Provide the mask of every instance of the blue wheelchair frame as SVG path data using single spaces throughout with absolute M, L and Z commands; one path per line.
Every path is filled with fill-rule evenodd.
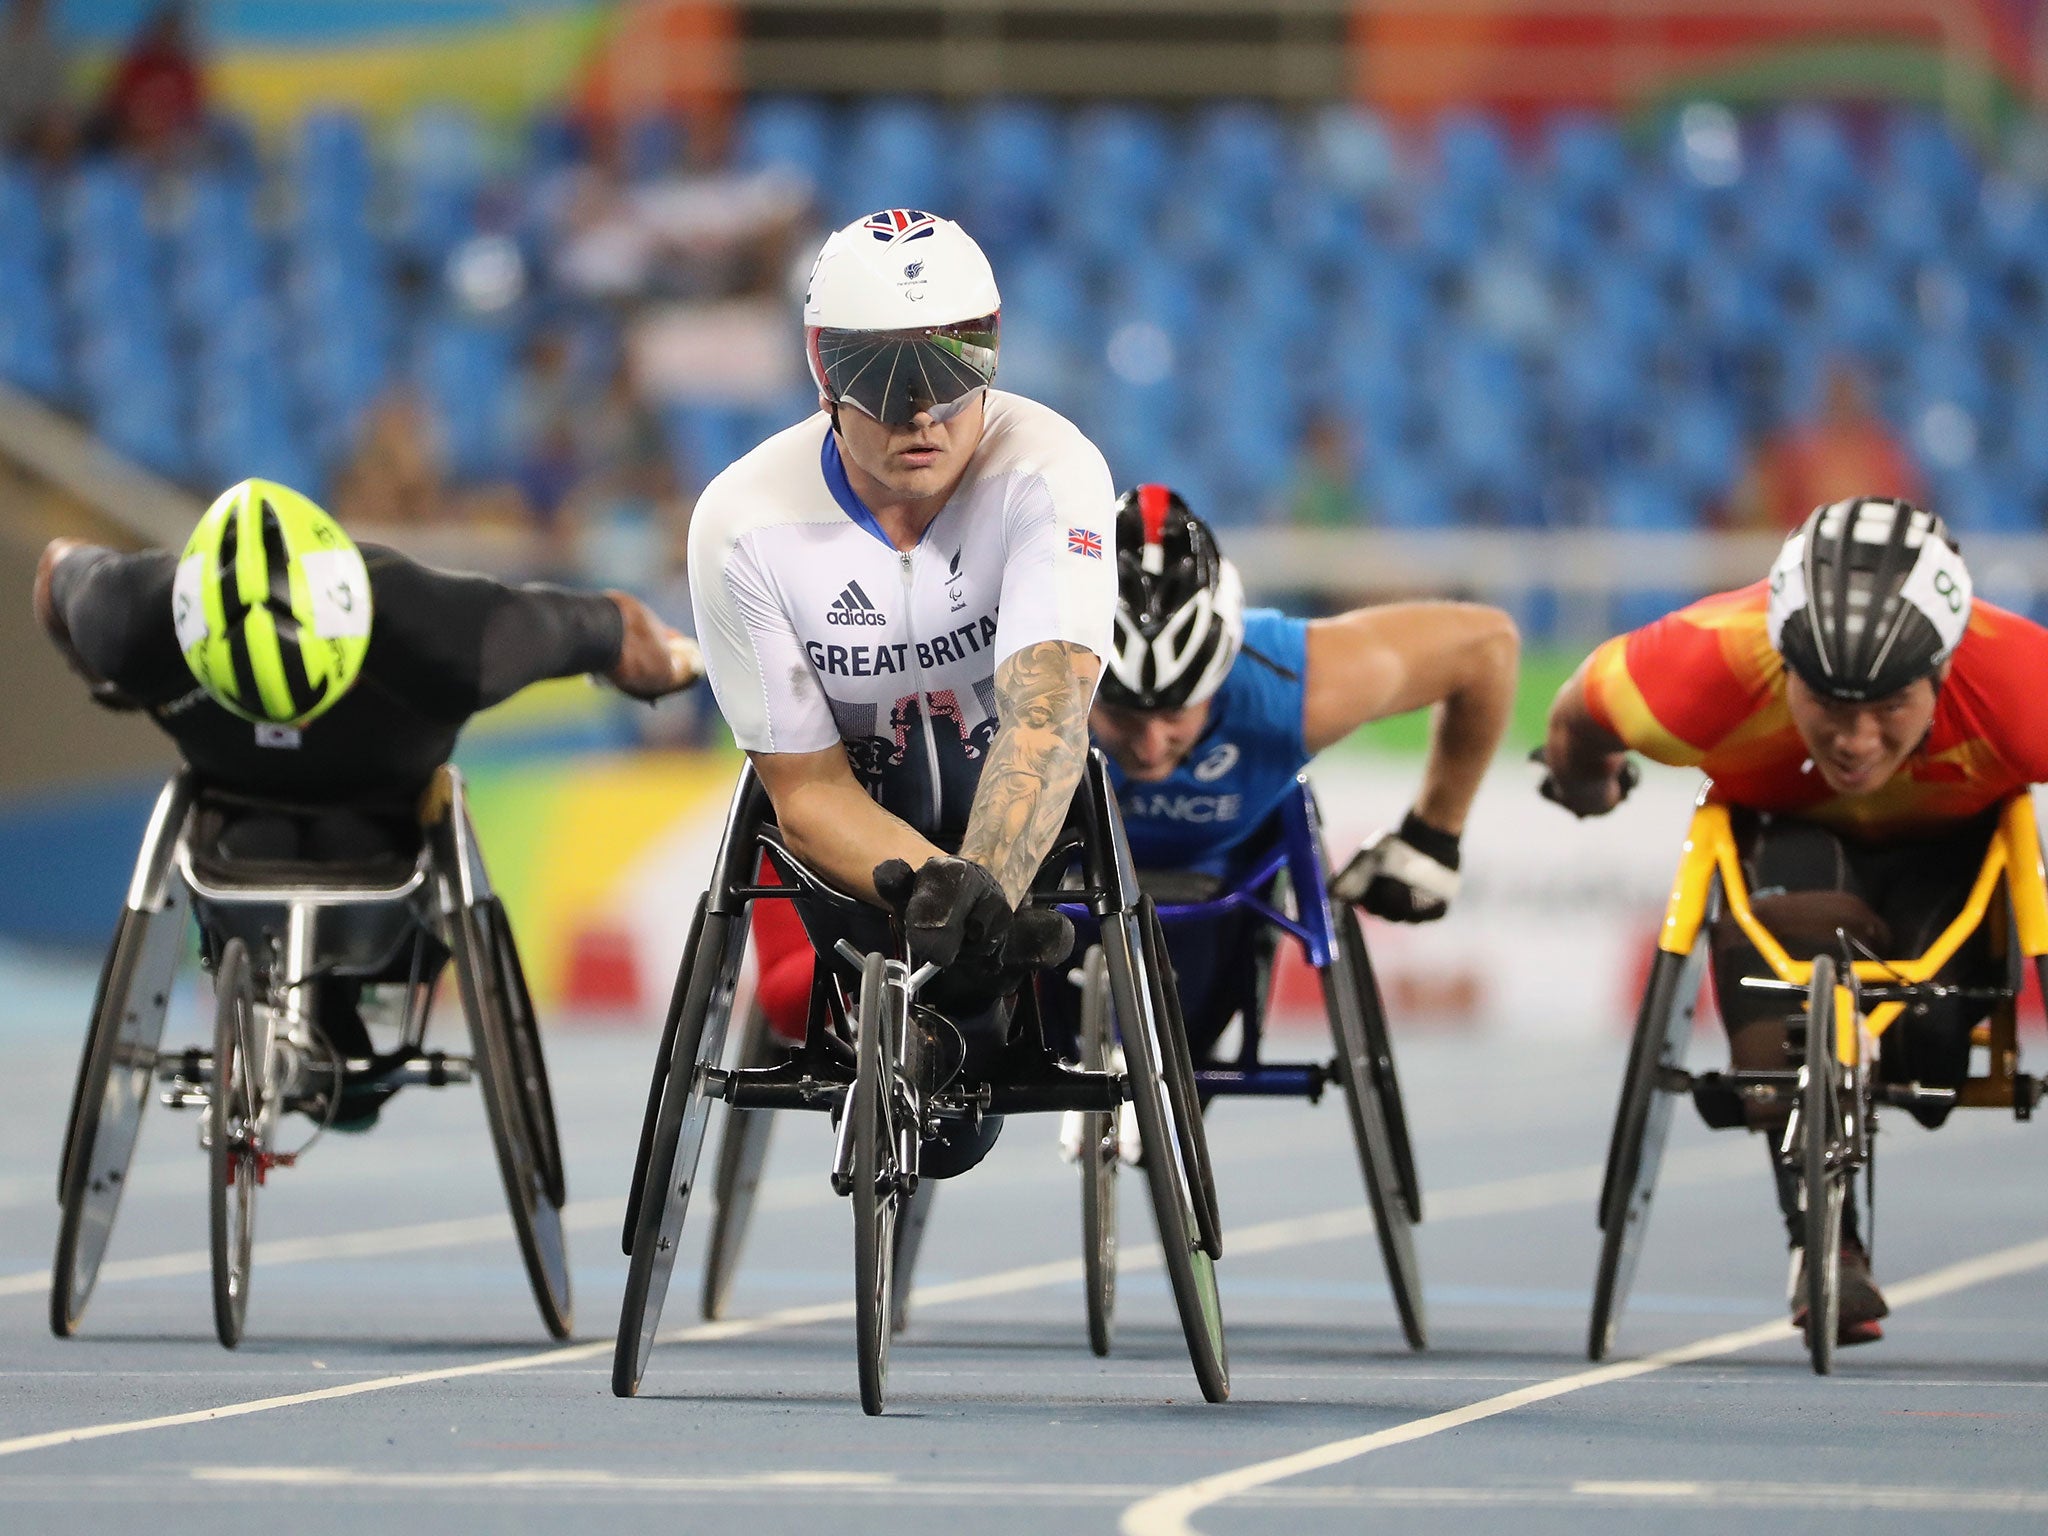
M 1321 979 L 1335 1054 L 1330 1062 L 1268 1063 L 1261 1059 L 1268 998 L 1252 998 L 1240 1016 L 1242 1038 L 1234 1065 L 1194 1065 L 1194 1083 L 1203 1097 L 1292 1097 L 1316 1102 L 1334 1082 L 1346 1100 L 1390 1283 L 1411 1347 L 1424 1348 L 1426 1335 L 1419 1273 L 1408 1228 L 1421 1219 L 1421 1196 L 1382 1008 L 1358 921 L 1348 910 L 1333 914 L 1319 808 L 1306 775 L 1302 773 L 1267 821 L 1271 846 L 1230 878 L 1229 888 L 1201 901 L 1157 904 L 1153 910 L 1162 931 L 1247 911 L 1296 939 Z M 1093 931 L 1087 907 L 1065 902 L 1059 908 L 1075 922 L 1084 949 Z M 1286 873 L 1296 912 L 1285 912 L 1268 896 L 1276 879 Z

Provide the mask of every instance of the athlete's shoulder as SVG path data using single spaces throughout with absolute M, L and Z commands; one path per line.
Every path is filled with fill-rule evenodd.
M 1018 473 L 1098 475 L 1106 483 L 1110 482 L 1107 464 L 1100 450 L 1075 424 L 1050 407 L 1026 397 L 992 389 L 987 396 L 984 435 L 976 469 L 981 477 Z
M 689 541 L 692 554 L 720 545 L 729 546 L 750 531 L 780 524 L 843 521 L 824 479 L 822 456 L 831 423 L 821 411 L 773 435 L 713 477 L 699 497 L 692 515 Z
M 2039 679 L 2048 674 L 2048 630 L 2027 618 L 1979 599 L 1973 603 L 1971 621 L 1956 651 L 1944 693 L 1965 704 L 2001 757 L 2022 771 L 2031 782 L 2048 782 L 2048 691 L 2042 690 Z
M 1754 718 L 1777 696 L 1783 667 L 1770 641 L 1767 622 L 1768 584 L 1760 583 L 1709 596 L 1601 645 L 1589 660 L 1585 673 L 1585 697 L 1596 719 L 1635 748 L 1663 762 L 1689 766 Z
M 1263 662 L 1267 671 L 1276 667 L 1295 674 L 1298 680 L 1304 662 L 1308 621 L 1272 608 L 1251 608 L 1244 611 L 1243 649 L 1239 662 L 1249 659 L 1255 663 Z

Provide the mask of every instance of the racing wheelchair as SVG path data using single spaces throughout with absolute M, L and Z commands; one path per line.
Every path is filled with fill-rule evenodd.
M 927 1092 L 919 1058 L 924 1046 L 911 1006 L 935 968 L 910 966 L 892 924 L 889 945 L 865 952 L 846 942 L 816 964 L 805 1042 L 775 1065 L 720 1066 L 734 1005 L 752 902 L 795 897 L 879 919 L 881 915 L 824 884 L 782 846 L 765 790 L 749 765 L 736 788 L 710 884 L 692 921 L 651 1084 L 621 1241 L 630 1263 L 612 1372 L 615 1395 L 636 1394 L 654 1344 L 714 1102 L 739 1110 L 806 1109 L 832 1113 L 836 1128 L 830 1183 L 853 1204 L 858 1376 L 862 1409 L 876 1415 L 884 1409 L 900 1220 L 918 1197 L 922 1148 L 948 1124 L 977 1125 L 983 1116 L 1076 1109 L 1111 1114 L 1128 1097 L 1148 1145 L 1172 1151 L 1145 1161 L 1171 1289 L 1198 1382 L 1210 1402 L 1228 1396 L 1228 1368 L 1214 1266 L 1222 1247 L 1192 1071 L 1144 912 L 1104 759 L 1092 751 L 1065 826 L 1029 899 L 1082 906 L 1098 925 L 1109 999 L 1130 1065 L 1123 1071 L 1070 1068 L 1047 1047 L 1031 984 L 1021 988 L 1009 1041 L 988 1068 Z M 782 883 L 761 884 L 755 873 L 765 852 Z
M 1589 1331 L 1588 1356 L 1599 1361 L 1610 1351 L 1636 1269 L 1676 1095 L 1690 1094 L 1710 1126 L 1741 1124 L 1717 1106 L 1746 1103 L 1787 1107 L 1784 1151 L 1794 1155 L 1802 1188 L 1805 1328 L 1812 1367 L 1818 1375 L 1832 1372 L 1840 1301 L 1839 1249 L 1845 1200 L 1856 1176 L 1874 1172 L 1876 1108 L 1927 1105 L 2006 1109 L 2027 1120 L 2041 1097 L 2042 1080 L 2018 1072 L 2016 1017 L 2022 960 L 2032 959 L 2048 985 L 2048 890 L 2034 805 L 2024 791 L 2003 803 L 1972 887 L 1956 916 L 1918 957 L 1893 961 L 1862 953 L 1844 936 L 1841 954 L 1796 961 L 1753 911 L 1729 807 L 1712 802 L 1708 784 L 1696 807 L 1673 884 L 1631 1046 L 1597 1211 L 1602 1238 Z M 1772 973 L 1742 981 L 1803 1002 L 1803 1029 L 1793 1039 L 1803 1058 L 1792 1070 L 1690 1073 L 1684 1064 L 1712 926 L 1724 907 Z M 1916 1002 L 1942 996 L 1966 996 L 1991 1004 L 1973 1042 L 1988 1048 L 1989 1070 L 1952 1088 L 1886 1080 L 1879 1069 L 1885 1032 Z M 2007 972 L 2002 985 L 1961 989 L 1934 979 L 1967 941 L 1982 931 Z
M 403 1086 L 478 1082 L 523 1260 L 548 1333 L 566 1339 L 572 1327 L 570 1284 L 561 1215 L 565 1197 L 561 1152 L 538 1030 L 508 920 L 488 881 L 457 771 L 442 767 L 420 808 L 404 807 L 401 827 L 419 826 L 418 849 L 344 862 L 226 858 L 210 833 L 238 814 L 317 817 L 321 810 L 229 795 L 202 787 L 189 769 L 174 774 L 158 796 L 99 983 L 64 1140 L 58 1181 L 62 1216 L 52 1276 L 50 1321 L 59 1337 L 76 1332 L 95 1286 L 152 1089 L 172 1108 L 201 1112 L 199 1141 L 209 1160 L 213 1308 L 218 1339 L 230 1349 L 240 1342 L 248 1297 L 257 1197 L 273 1170 L 292 1166 L 350 1104 L 376 1106 Z M 321 991 L 330 981 L 401 988 L 399 1047 L 364 1059 L 345 1059 L 320 1027 Z M 169 994 L 188 945 L 188 919 L 196 919 L 202 964 L 212 973 L 215 1017 L 210 1049 L 161 1050 Z M 438 976 L 451 958 L 472 1043 L 469 1057 L 422 1050 Z M 314 1128 L 297 1146 L 288 1145 L 286 1114 L 301 1113 Z
M 1314 793 L 1302 776 L 1259 843 L 1267 850 L 1225 885 L 1220 877 L 1141 871 L 1140 931 L 1146 957 L 1166 994 L 1163 1013 L 1186 1021 L 1165 939 L 1177 927 L 1230 948 L 1217 974 L 1247 978 L 1223 1007 L 1206 998 L 1203 1006 L 1240 1018 L 1240 1042 L 1234 1060 L 1192 1067 L 1193 1087 L 1182 1083 L 1181 1097 L 1300 1097 L 1316 1103 L 1333 1083 L 1344 1095 L 1383 1258 L 1405 1338 L 1414 1349 L 1427 1347 L 1426 1320 L 1412 1228 L 1423 1216 L 1419 1183 L 1381 1000 L 1356 913 L 1326 899 L 1329 876 Z M 1117 1268 L 1117 1183 L 1121 1162 L 1116 1111 L 1096 1110 L 1081 1115 L 1082 1235 L 1089 1340 L 1098 1357 L 1112 1348 Z M 702 1309 L 708 1320 L 722 1316 L 764 1161 L 772 1116 L 744 1109 L 727 1113 L 713 1190 L 715 1214 L 705 1260 Z M 1263 1060 L 1263 1035 L 1275 937 L 1283 933 L 1297 940 L 1320 980 L 1335 1053 L 1329 1062 L 1277 1063 Z M 1076 1021 L 1080 1064 L 1089 1071 L 1112 1071 L 1118 1047 L 1107 955 L 1091 942 L 1094 918 L 1084 905 L 1062 907 L 1083 937 L 1081 962 L 1068 978 L 1078 989 Z M 912 1267 L 936 1185 L 925 1182 L 899 1222 L 893 1268 L 896 1290 L 891 1319 L 900 1331 L 905 1320 Z M 766 1065 L 778 1056 L 760 1008 L 747 1009 L 739 1054 L 748 1065 Z M 1184 1156 L 1207 1156 L 1199 1144 Z M 1213 1188 L 1206 1174 L 1194 1187 Z M 1221 1225 L 1212 1209 L 1203 1220 Z
M 1237 918 L 1251 919 L 1215 974 L 1250 973 L 1236 1000 L 1241 1036 L 1235 1060 L 1191 1067 L 1187 1090 L 1203 1101 L 1234 1096 L 1293 1097 L 1317 1102 L 1332 1083 L 1342 1091 L 1384 1264 L 1406 1341 L 1417 1351 L 1427 1346 L 1426 1318 L 1412 1228 L 1423 1218 L 1420 1188 L 1383 1008 L 1357 912 L 1328 898 L 1330 878 L 1317 802 L 1304 774 L 1275 815 L 1266 851 L 1227 882 L 1204 876 L 1144 873 L 1141 918 L 1147 953 L 1163 982 L 1170 1016 L 1184 1017 L 1166 935 L 1182 927 L 1196 943 L 1221 940 Z M 1113 1334 L 1116 1270 L 1116 1183 L 1120 1162 L 1116 1115 L 1097 1111 L 1084 1116 L 1081 1140 L 1083 1253 L 1090 1344 L 1097 1356 L 1109 1353 Z M 1282 933 L 1298 942 L 1319 979 L 1335 1055 L 1329 1062 L 1268 1063 L 1262 1053 L 1275 938 Z M 1081 1060 L 1089 1069 L 1102 1070 L 1115 1046 L 1102 953 L 1090 947 L 1078 972 Z M 1064 907 L 1085 933 L 1089 913 Z

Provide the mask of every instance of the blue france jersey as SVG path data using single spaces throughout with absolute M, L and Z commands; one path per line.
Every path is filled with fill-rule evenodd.
M 1120 801 L 1135 864 L 1140 868 L 1223 874 L 1239 846 L 1278 807 L 1309 758 L 1303 735 L 1307 623 L 1270 609 L 1253 609 L 1245 614 L 1244 648 L 1212 700 L 1207 728 L 1189 755 L 1163 782 L 1132 784 L 1112 762 L 1110 773 Z

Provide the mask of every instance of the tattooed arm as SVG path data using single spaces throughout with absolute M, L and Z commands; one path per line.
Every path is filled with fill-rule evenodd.
M 1084 647 L 1061 641 L 1042 641 L 1023 648 L 999 665 L 994 676 L 1000 725 L 989 747 L 960 854 L 988 868 L 1013 906 L 1023 897 L 1067 815 L 1088 747 L 1087 717 L 1100 667 L 1099 658 Z

